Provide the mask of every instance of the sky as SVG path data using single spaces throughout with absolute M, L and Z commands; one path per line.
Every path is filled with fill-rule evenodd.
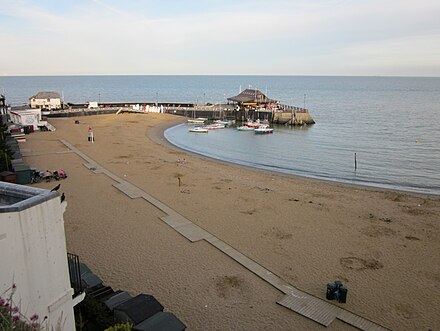
M 225 0 L 54 0 L 0 0 L 0 75 L 258 75 L 333 75 L 364 76 L 440 76 L 440 0 Z

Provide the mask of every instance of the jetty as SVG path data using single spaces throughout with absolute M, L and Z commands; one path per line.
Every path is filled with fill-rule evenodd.
M 210 120 L 221 119 L 235 120 L 237 122 L 244 122 L 250 120 L 265 120 L 273 124 L 295 125 L 308 125 L 316 123 L 308 110 L 309 109 L 283 104 L 277 100 L 269 98 L 258 89 L 245 89 L 235 96 L 227 98 L 227 103 L 219 103 L 213 104 L 208 102 L 203 104 L 182 102 L 148 102 L 143 101 L 121 102 L 97 102 L 75 103 L 67 103 L 61 102 L 59 108 L 47 107 L 40 108 L 43 116 L 48 117 L 66 117 L 108 114 L 125 112 L 134 113 L 167 113 L 192 118 L 204 117 Z M 33 106 L 26 106 L 12 107 L 12 110 L 23 111 Z

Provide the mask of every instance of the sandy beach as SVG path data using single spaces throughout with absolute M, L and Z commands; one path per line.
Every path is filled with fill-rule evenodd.
M 297 288 L 324 299 L 326 283 L 339 279 L 349 287 L 347 304 L 335 304 L 393 330 L 440 330 L 440 198 L 351 186 L 265 172 L 216 161 L 179 150 L 169 145 L 163 138 L 163 129 L 184 119 L 166 114 L 120 114 L 48 119 L 58 129 L 54 132 L 34 132 L 21 146 L 26 163 L 40 170 L 64 169 L 69 177 L 60 182 L 68 204 L 64 217 L 68 251 L 77 254 L 108 286 L 129 291 L 133 295 L 144 293 L 152 294 L 192 330 L 353 330 L 351 326 L 337 320 L 326 328 L 276 303 L 283 294 L 205 241 L 192 243 L 162 221 L 163 212 L 142 199 L 131 199 L 113 186 L 113 180 L 103 174 L 95 174 L 82 165 L 86 162 L 58 140 L 64 139 L 111 172 L 140 188 Z M 88 127 L 94 128 L 95 144 L 87 141 Z M 33 184 L 45 188 L 53 188 L 53 182 Z

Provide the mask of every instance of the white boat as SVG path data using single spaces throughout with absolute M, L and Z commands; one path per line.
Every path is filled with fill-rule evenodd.
M 187 122 L 189 124 L 204 124 L 204 122 L 208 119 L 204 118 L 194 118 L 196 119 L 192 118 L 194 119 L 188 119 Z
M 218 124 L 222 124 L 226 126 L 231 126 L 235 124 L 235 120 L 214 120 L 214 123 Z
M 274 130 L 267 125 L 263 124 L 264 125 L 260 125 L 258 128 L 254 129 L 254 132 L 257 134 L 268 134 L 273 133 Z
M 243 123 L 243 126 L 245 126 L 256 129 L 256 128 L 260 127 L 261 124 L 259 119 L 258 119 L 254 122 L 250 120 L 246 121 L 248 122 Z
M 195 128 L 191 128 L 190 127 L 189 132 L 200 133 L 208 133 L 208 129 L 207 129 L 203 127 L 193 127 Z
M 255 129 L 256 128 L 252 127 L 249 126 L 244 125 L 242 126 L 237 127 L 237 130 L 242 131 L 254 131 Z
M 214 123 L 212 124 L 206 125 L 203 127 L 209 130 L 224 129 L 226 125 L 218 123 Z

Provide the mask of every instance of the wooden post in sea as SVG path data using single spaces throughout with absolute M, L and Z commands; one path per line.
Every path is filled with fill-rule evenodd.
M 355 172 L 357 169 L 357 155 L 355 151 L 354 156 L 354 160 L 355 168 Z

